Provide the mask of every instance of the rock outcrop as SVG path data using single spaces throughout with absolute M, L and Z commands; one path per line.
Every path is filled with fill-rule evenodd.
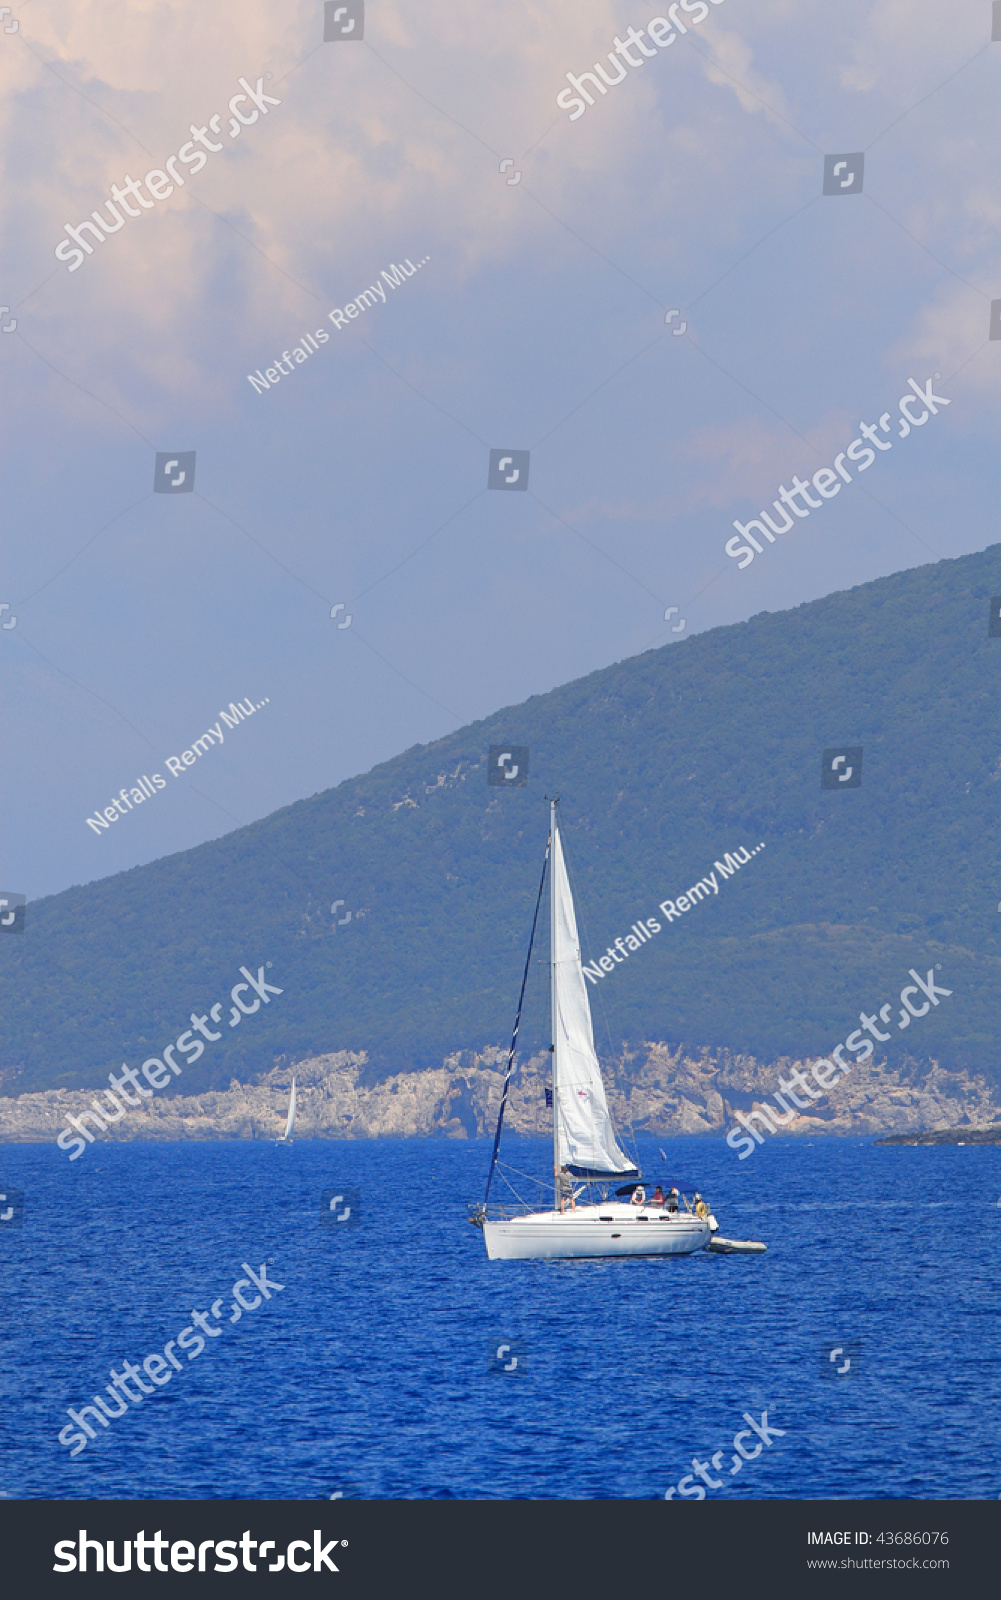
M 960 1145 L 1001 1145 L 1001 1122 L 984 1127 L 964 1126 L 931 1132 L 923 1132 L 892 1135 L 875 1141 L 879 1145 L 913 1146 Z
M 365 1054 L 338 1052 L 297 1062 L 298 1106 L 296 1137 L 336 1139 L 436 1136 L 468 1138 L 493 1132 L 500 1100 L 506 1054 L 500 1047 L 476 1053 L 458 1052 L 434 1070 L 398 1073 L 374 1085 L 367 1080 Z M 810 1064 L 789 1059 L 767 1062 L 725 1051 L 650 1043 L 638 1051 L 624 1052 L 606 1074 L 609 1104 L 620 1129 L 662 1135 L 723 1133 L 733 1125 L 734 1114 L 764 1103 L 791 1068 Z M 827 1096 L 781 1131 L 786 1134 L 899 1134 L 987 1125 L 1001 1118 L 998 1091 L 983 1078 L 914 1062 L 892 1069 L 872 1060 L 858 1066 Z M 97 1137 L 104 1139 L 180 1139 L 276 1138 L 283 1132 L 293 1067 L 281 1063 L 254 1086 L 232 1082 L 227 1091 L 154 1096 Z M 72 1116 L 89 1110 L 96 1091 L 57 1090 L 0 1098 L 0 1142 L 54 1140 Z M 505 1125 L 513 1132 L 546 1135 L 551 1124 L 544 1093 L 549 1056 L 543 1053 L 520 1065 L 509 1091 Z

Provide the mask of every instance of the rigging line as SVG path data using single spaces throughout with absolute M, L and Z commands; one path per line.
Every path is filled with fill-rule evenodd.
M 491 1184 L 497 1161 L 504 1114 L 512 1073 L 523 1004 L 545 880 L 550 857 L 551 839 L 547 843 L 532 924 L 529 947 L 524 970 L 499 1110 L 497 1126 L 483 1204 L 485 1209 L 488 1202 Z
M 542 1183 L 537 1178 L 516 1168 L 510 1163 L 506 1161 L 500 1161 L 498 1158 L 498 1170 L 502 1172 L 506 1171 L 514 1174 L 534 1183 Z M 548 1184 L 542 1184 L 543 1187 L 548 1187 Z
M 522 1206 L 529 1210 L 532 1210 L 531 1203 L 526 1201 L 521 1197 L 502 1171 L 500 1175 L 502 1180 L 507 1186 L 519 1203 Z
M 498 1162 L 498 1169 L 503 1177 L 504 1172 L 511 1172 L 520 1177 L 535 1184 L 539 1187 L 544 1189 L 548 1189 L 548 1184 L 533 1176 L 507 1165 L 508 1164 Z

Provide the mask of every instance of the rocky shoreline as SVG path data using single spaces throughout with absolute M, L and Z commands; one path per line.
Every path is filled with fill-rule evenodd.
M 255 1085 L 232 1083 L 225 1091 L 154 1096 L 96 1137 L 101 1139 L 194 1140 L 276 1138 L 283 1132 L 293 1069 L 298 1083 L 297 1139 L 337 1139 L 421 1137 L 471 1138 L 493 1133 L 502 1086 L 506 1051 L 499 1047 L 450 1055 L 437 1070 L 398 1073 L 374 1085 L 367 1080 L 365 1053 L 335 1052 L 275 1067 Z M 856 1066 L 834 1091 L 775 1135 L 895 1135 L 889 1142 L 988 1142 L 981 1135 L 1001 1119 L 1001 1094 L 981 1076 L 943 1070 L 935 1063 L 912 1062 L 893 1068 L 873 1060 Z M 809 1068 L 809 1061 L 764 1061 L 727 1051 L 652 1043 L 622 1056 L 606 1075 L 609 1104 L 619 1128 L 663 1136 L 726 1133 L 737 1111 L 750 1112 L 793 1067 Z M 54 1141 L 71 1116 L 90 1110 L 95 1090 L 53 1090 L 0 1098 L 0 1142 Z M 543 1135 L 551 1125 L 543 1094 L 549 1056 L 543 1053 L 520 1065 L 509 1094 L 505 1125 L 513 1132 Z
M 985 1127 L 962 1127 L 933 1131 L 899 1134 L 874 1141 L 880 1145 L 907 1146 L 974 1145 L 1001 1145 L 1001 1122 Z

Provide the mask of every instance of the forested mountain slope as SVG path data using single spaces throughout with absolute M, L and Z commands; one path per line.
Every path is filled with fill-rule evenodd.
M 1001 592 L 1001 547 L 994 546 L 648 652 L 505 710 L 209 844 L 28 905 L 25 935 L 0 939 L 3 987 L 3 1092 L 104 1082 L 110 1069 L 155 1054 L 219 1000 L 223 1035 L 183 1077 L 184 1093 L 258 1076 L 276 1059 L 343 1049 L 368 1051 L 370 1075 L 439 1064 L 448 1051 L 504 1042 L 509 1034 L 544 847 L 549 793 L 560 794 L 567 851 L 578 891 L 586 958 L 595 958 L 639 919 L 656 918 L 662 928 L 592 986 L 598 1042 L 645 1039 L 736 1047 L 760 1056 L 823 1054 L 886 1001 L 892 1003 L 887 1050 L 998 1074 L 1001 931 L 998 832 L 1001 795 L 1001 638 L 988 637 L 989 598 Z M 935 963 L 952 996 L 898 1033 L 899 994 L 912 966 L 924 976 Z M 264 965 L 282 995 L 229 1031 L 230 993 L 242 966 Z M 657 906 L 707 875 L 724 852 L 766 846 L 692 907 L 667 920 Z M 508 742 L 531 747 L 528 784 L 487 787 L 487 747 Z M 864 747 L 862 787 L 820 788 L 823 748 Z M 543 969 L 537 968 L 532 994 L 541 1001 Z

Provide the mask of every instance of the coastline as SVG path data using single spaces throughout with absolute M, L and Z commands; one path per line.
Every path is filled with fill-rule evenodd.
M 875 1141 L 880 1146 L 920 1146 L 927 1147 L 951 1145 L 1001 1145 L 1001 1121 L 990 1125 L 961 1127 L 892 1135 Z
M 397 1073 L 375 1084 L 367 1081 L 365 1053 L 335 1052 L 276 1066 L 256 1084 L 231 1083 L 227 1090 L 154 1096 L 97 1138 L 159 1140 L 277 1139 L 284 1129 L 292 1071 L 298 1082 L 297 1137 L 341 1140 L 416 1137 L 470 1138 L 494 1133 L 507 1052 L 499 1045 L 479 1052 L 461 1051 L 447 1057 L 439 1068 Z M 987 1142 L 975 1134 L 1001 1122 L 1001 1092 L 980 1075 L 942 1070 L 936 1063 L 909 1062 L 894 1068 L 872 1060 L 860 1065 L 813 1114 L 798 1115 L 774 1137 L 873 1135 L 896 1142 Z M 649 1043 L 620 1057 L 607 1072 L 608 1103 L 618 1126 L 657 1135 L 723 1134 L 737 1111 L 748 1113 L 763 1102 L 780 1072 L 810 1064 L 786 1058 L 769 1062 L 725 1050 Z M 55 1141 L 68 1116 L 87 1111 L 100 1086 L 85 1090 L 59 1089 L 0 1097 L 0 1143 Z M 504 1124 L 511 1132 L 542 1135 L 550 1127 L 543 1089 L 548 1056 L 542 1052 L 521 1064 L 512 1081 Z

